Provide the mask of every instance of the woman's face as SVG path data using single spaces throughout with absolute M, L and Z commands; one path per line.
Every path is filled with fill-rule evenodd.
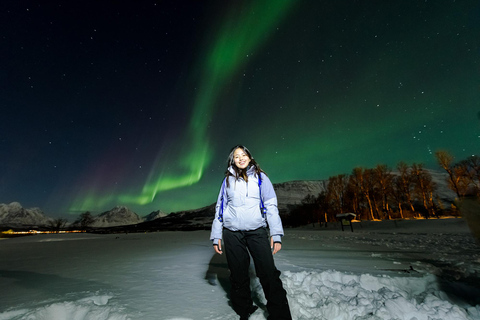
M 234 152 L 233 156 L 235 165 L 240 169 L 243 169 L 247 168 L 251 160 L 248 155 L 243 149 L 239 148 L 237 148 Z

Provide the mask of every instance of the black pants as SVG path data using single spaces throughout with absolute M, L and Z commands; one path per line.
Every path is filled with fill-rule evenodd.
M 247 315 L 253 303 L 251 295 L 249 271 L 250 259 L 250 253 L 254 262 L 256 274 L 260 281 L 267 301 L 267 308 L 269 315 L 268 320 L 292 319 L 289 308 L 285 290 L 280 279 L 280 271 L 276 269 L 267 232 L 265 228 L 261 228 L 251 231 L 231 231 L 225 228 L 223 229 L 223 238 L 228 266 L 230 270 L 230 279 L 232 286 L 230 296 L 233 308 L 238 315 L 243 316 Z

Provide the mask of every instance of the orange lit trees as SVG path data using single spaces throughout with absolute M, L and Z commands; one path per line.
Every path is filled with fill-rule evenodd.
M 375 219 L 373 209 L 374 207 L 372 203 L 373 197 L 373 189 L 374 183 L 372 171 L 371 169 L 366 169 L 357 167 L 353 169 L 351 176 L 350 183 L 352 183 L 353 187 L 360 191 L 366 200 L 368 205 L 370 221 Z

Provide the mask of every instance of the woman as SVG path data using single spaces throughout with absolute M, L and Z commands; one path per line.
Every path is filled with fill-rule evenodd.
M 232 149 L 228 158 L 227 168 L 221 190 L 217 201 L 215 218 L 212 225 L 211 238 L 216 252 L 221 255 L 225 249 L 228 266 L 230 270 L 230 279 L 232 286 L 230 296 L 233 308 L 241 320 L 246 319 L 258 308 L 253 305 L 250 287 L 249 268 L 251 255 L 254 262 L 256 274 L 260 281 L 267 301 L 268 319 L 291 319 L 286 292 L 279 277 L 281 273 L 275 267 L 273 255 L 281 250 L 281 238 L 283 234 L 283 229 L 277 206 L 277 199 L 272 184 L 269 179 L 256 162 L 246 147 L 239 145 Z M 271 237 L 269 243 L 267 229 L 267 220 Z

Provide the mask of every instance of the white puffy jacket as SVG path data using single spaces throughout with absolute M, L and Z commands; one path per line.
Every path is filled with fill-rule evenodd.
M 267 226 L 267 220 L 271 236 L 275 242 L 281 242 L 281 238 L 284 234 L 282 225 L 277 206 L 277 199 L 270 179 L 263 173 L 261 173 L 261 184 L 259 189 L 259 182 L 253 166 L 247 170 L 248 182 L 241 178 L 236 180 L 234 176 L 229 176 L 229 187 L 224 180 L 217 200 L 215 218 L 213 222 L 210 239 L 217 245 L 219 239 L 222 239 L 222 228 L 224 227 L 232 231 L 247 231 L 256 229 Z M 262 217 L 260 197 L 260 188 L 263 201 L 264 206 L 266 210 L 266 217 Z M 221 210 L 222 202 L 223 198 L 223 211 Z M 233 168 L 228 169 L 233 173 Z M 219 219 L 221 213 L 223 217 Z

